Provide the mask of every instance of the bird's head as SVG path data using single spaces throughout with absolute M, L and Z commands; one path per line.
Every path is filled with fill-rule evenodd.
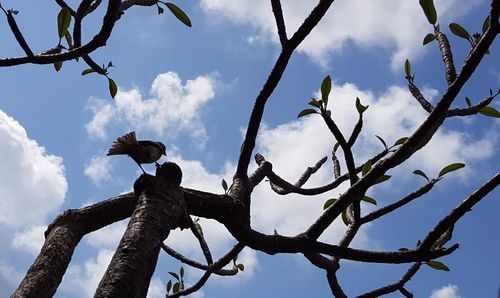
M 163 155 L 167 156 L 166 151 L 166 146 L 161 142 L 157 142 L 157 143 L 162 149 L 162 153 L 161 151 L 162 155 Z

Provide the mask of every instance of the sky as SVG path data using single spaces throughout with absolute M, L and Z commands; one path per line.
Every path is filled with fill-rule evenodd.
M 114 100 L 110 97 L 106 79 L 95 74 L 80 76 L 87 67 L 83 62 L 67 61 L 58 73 L 52 65 L 24 65 L 0 69 L 0 243 L 0 297 L 13 292 L 43 245 L 43 232 L 58 214 L 69 208 L 78 208 L 130 191 L 141 170 L 126 157 L 106 157 L 106 151 L 117 137 L 135 129 L 139 139 L 161 140 L 167 145 L 168 158 L 182 166 L 183 186 L 223 194 L 221 179 L 231 181 L 254 100 L 281 50 L 269 1 L 200 0 L 175 2 L 189 15 L 194 26 L 189 29 L 167 12 L 158 16 L 155 7 L 133 7 L 118 21 L 106 46 L 91 55 L 99 64 L 113 63 L 110 74 L 120 88 Z M 312 97 L 318 97 L 321 81 L 329 74 L 332 79 L 331 107 L 334 119 L 346 135 L 356 123 L 355 97 L 370 108 L 364 113 L 365 125 L 353 152 L 358 165 L 383 149 L 375 134 L 390 144 L 409 134 L 425 119 L 426 113 L 407 91 L 403 68 L 405 58 L 411 61 L 416 83 L 428 99 L 435 103 L 447 88 L 436 42 L 422 47 L 422 38 L 432 30 L 416 0 L 338 1 L 293 55 L 281 82 L 267 104 L 255 151 L 262 153 L 281 177 L 294 182 L 308 166 L 329 155 L 335 142 L 319 117 L 296 117 Z M 446 175 L 429 194 L 409 206 L 360 230 L 352 247 L 375 250 L 395 250 L 401 247 L 413 247 L 439 220 L 498 171 L 500 135 L 498 119 L 477 115 L 470 117 L 448 119 L 428 145 L 400 167 L 389 172 L 392 180 L 368 190 L 381 207 L 421 187 L 426 181 L 411 172 L 419 168 L 434 178 L 446 164 L 465 162 L 466 168 Z M 500 284 L 500 238 L 495 231 L 499 225 L 500 191 L 494 190 L 456 225 L 452 242 L 460 242 L 460 249 L 441 259 L 452 271 L 436 271 L 426 266 L 406 285 L 418 298 L 496 297 Z M 245 248 L 238 259 L 246 268 L 235 277 L 213 277 L 194 297 L 330 297 L 325 274 L 299 255 L 268 255 Z M 261 232 L 292 235 L 305 229 L 321 214 L 323 202 L 344 192 L 346 186 L 315 197 L 277 196 L 264 181 L 253 191 L 252 226 Z M 83 237 L 55 297 L 91 297 L 127 225 L 126 219 Z M 56 17 L 59 9 L 54 2 L 2 0 L 2 6 L 20 11 L 16 18 L 34 52 L 41 52 L 58 44 Z M 456 21 L 472 32 L 479 32 L 490 7 L 485 0 L 436 0 L 439 23 L 451 42 L 457 70 L 470 49 L 467 42 L 449 33 L 448 24 Z M 397 281 L 410 265 L 361 264 L 343 261 L 338 276 L 349 297 Z M 465 107 L 465 95 L 477 104 L 500 85 L 500 53 L 497 41 L 452 106 Z M 211 220 L 199 219 L 214 255 L 222 256 L 235 242 L 223 226 Z M 148 294 L 149 298 L 164 297 L 170 271 L 178 271 L 182 264 L 161 254 Z M 314 1 L 283 1 L 284 20 L 290 37 L 314 5 Z M 189 231 L 173 231 L 166 242 L 183 253 L 201 261 L 204 257 Z M 22 56 L 4 18 L 0 18 L 0 57 Z M 103 14 L 102 7 L 84 22 L 83 38 L 88 41 L 97 30 Z M 320 186 L 332 179 L 330 160 L 305 186 Z M 336 221 L 320 239 L 335 243 L 346 231 L 342 221 Z M 186 284 L 194 284 L 202 273 L 186 267 Z M 378 208 L 364 204 L 364 213 Z M 150 173 L 154 166 L 144 166 Z M 491 105 L 499 109 L 498 100 Z M 78 1 L 67 1 L 74 7 Z

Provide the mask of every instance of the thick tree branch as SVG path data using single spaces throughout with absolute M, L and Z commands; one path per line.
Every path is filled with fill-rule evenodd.
M 445 74 L 446 80 L 448 85 L 451 85 L 455 81 L 456 77 L 456 72 L 453 60 L 453 57 L 450 44 L 445 34 L 440 32 L 438 28 L 435 28 L 435 37 L 438 42 L 441 54 L 445 69 Z

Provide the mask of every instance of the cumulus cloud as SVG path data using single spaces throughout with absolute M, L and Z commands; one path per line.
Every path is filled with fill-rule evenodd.
M 175 137 L 180 131 L 187 132 L 196 143 L 203 146 L 207 139 L 205 127 L 201 121 L 200 110 L 207 102 L 214 98 L 216 81 L 214 75 L 199 76 L 183 83 L 180 77 L 174 72 L 158 74 L 152 84 L 149 98 L 145 98 L 138 88 L 133 88 L 129 90 L 120 89 L 113 103 L 94 98 L 89 101 L 88 108 L 94 115 L 92 120 L 86 126 L 87 131 L 91 137 L 103 139 L 107 136 L 106 128 L 112 123 L 124 123 L 137 129 L 144 129 L 152 131 L 160 135 L 168 134 Z
M 304 53 L 322 66 L 326 66 L 331 58 L 332 53 L 339 51 L 350 41 L 360 47 L 377 47 L 385 49 L 391 52 L 392 68 L 400 67 L 401 63 L 405 58 L 418 56 L 423 52 L 422 41 L 424 35 L 432 30 L 419 6 L 417 1 L 404 1 L 392 0 L 372 1 L 357 0 L 353 1 L 335 1 L 323 19 L 299 48 L 299 51 Z M 261 36 L 275 43 L 279 43 L 276 32 L 276 27 L 269 1 L 259 0 L 250 2 L 225 0 L 203 0 L 201 5 L 205 12 L 219 21 L 223 18 L 238 24 L 250 25 L 256 29 Z M 297 29 L 316 3 L 311 1 L 283 1 L 282 6 L 289 36 Z M 480 0 L 461 2 L 457 0 L 444 0 L 436 2 L 440 22 L 445 23 L 452 18 L 456 18 L 466 13 L 473 7 L 480 3 Z M 460 3 L 460 9 L 453 8 Z M 256 40 L 255 35 L 249 40 Z
M 433 290 L 431 294 L 430 298 L 460 298 L 460 296 L 458 293 L 458 286 L 454 285 L 449 284 L 449 285 L 443 287 L 437 290 Z
M 110 172 L 112 167 L 109 159 L 104 156 L 94 156 L 86 165 L 84 170 L 84 174 L 90 178 L 94 184 L 99 185 L 103 182 L 108 181 L 111 177 Z
M 59 209 L 63 202 L 68 187 L 64 172 L 63 161 L 61 157 L 49 154 L 36 141 L 29 138 L 25 130 L 17 121 L 0 110 L 0 154 L 3 163 L 0 169 L 0 198 L 0 224 L 10 227 L 20 227 L 45 223 L 48 214 Z
M 39 225 L 37 226 L 33 226 L 25 230 L 26 231 L 16 233 L 12 242 L 12 247 L 17 249 L 26 251 L 33 255 L 37 256 L 45 240 L 44 233 L 47 227 L 45 226 Z

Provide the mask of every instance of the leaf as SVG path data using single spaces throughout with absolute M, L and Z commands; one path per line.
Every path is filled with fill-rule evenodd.
M 169 293 L 172 287 L 172 282 L 173 281 L 169 280 L 166 287 L 167 293 Z
M 436 270 L 449 271 L 451 270 L 443 263 L 439 261 L 432 260 L 427 262 L 426 261 L 426 266 L 427 265 L 432 268 Z
M 236 266 L 240 271 L 244 271 L 245 267 L 244 264 L 240 263 L 241 264 L 237 264 Z
M 450 29 L 452 33 L 458 36 L 467 40 L 470 40 L 470 35 L 467 31 L 466 29 L 465 29 L 460 25 L 456 23 L 451 23 L 449 26 Z
M 325 210 L 335 203 L 338 200 L 335 198 L 330 198 L 332 199 L 327 199 L 329 200 L 325 201 L 323 208 L 323 210 Z
M 383 175 L 381 176 L 375 180 L 375 181 L 373 185 L 379 184 L 384 182 L 390 179 L 392 177 L 389 175 Z
M 372 163 L 370 159 L 363 165 L 362 170 L 362 176 L 364 176 L 369 172 L 372 167 Z
M 437 19 L 437 14 L 436 10 L 434 6 L 433 0 L 419 0 L 419 3 L 424 13 L 430 24 L 434 25 L 436 23 Z
M 181 265 L 180 272 L 181 280 L 184 276 L 184 269 Z
M 329 75 L 323 79 L 321 86 L 321 92 L 322 100 L 323 100 L 325 104 L 325 109 L 328 103 L 329 94 L 331 90 L 331 79 Z
M 428 181 L 429 181 L 429 179 L 427 175 L 422 171 L 418 169 L 414 171 L 413 170 L 413 174 L 418 175 L 424 178 Z
M 176 282 L 173 287 L 173 293 L 177 293 L 179 291 L 180 287 L 180 283 L 178 282 Z
M 71 14 L 68 8 L 64 6 L 60 11 L 57 17 L 58 29 L 58 34 L 60 39 L 64 36 L 68 29 L 71 21 Z
M 313 98 L 312 98 L 310 102 L 308 104 L 314 107 L 319 108 L 320 108 L 321 104 L 321 102 Z
M 106 68 L 114 67 L 113 63 L 112 62 L 111 60 L 109 63 L 108 61 L 108 64 Z
M 86 70 L 82 71 L 81 75 L 83 76 L 88 74 L 93 73 L 96 71 L 90 68 L 88 69 L 84 69 Z
M 116 84 L 113 79 L 109 78 L 108 79 L 109 87 L 109 91 L 112 98 L 114 98 L 117 93 L 117 91 L 118 89 Z
M 372 204 L 375 205 L 377 205 L 377 201 L 375 199 L 368 196 L 363 196 L 361 200 Z
M 376 135 L 375 135 L 380 141 L 383 145 L 386 150 L 387 148 L 387 144 L 386 143 L 380 136 Z
M 472 105 L 470 98 L 469 99 L 466 95 L 465 97 L 465 100 L 468 107 L 471 107 Z
M 228 185 L 226 181 L 224 180 L 226 179 L 222 179 L 222 180 L 221 184 L 225 192 L 227 192 L 228 188 Z
M 429 33 L 424 37 L 423 41 L 423 45 L 425 45 L 435 40 L 435 35 L 433 33 Z
M 485 107 L 479 110 L 480 115 L 481 114 L 489 117 L 500 118 L 500 112 L 498 112 L 495 108 L 488 106 Z
M 177 280 L 179 281 L 180 280 L 178 274 L 174 272 L 167 272 Z
M 58 61 L 53 63 L 54 67 L 57 72 L 62 68 L 63 63 L 62 61 Z
M 356 108 L 359 114 L 362 114 L 363 113 L 368 109 L 369 105 L 365 106 L 362 105 L 359 98 L 357 96 L 356 99 Z
M 407 78 L 410 78 L 411 76 L 411 65 L 408 59 L 407 60 L 406 58 L 404 67 L 405 73 Z
M 157 6 L 157 11 L 159 15 L 164 13 L 164 9 L 158 5 Z
M 69 31 L 66 31 L 64 35 L 64 36 L 69 47 L 71 48 L 73 45 L 71 34 L 70 35 Z
M 299 118 L 303 116 L 315 113 L 319 113 L 316 110 L 312 109 L 306 109 L 302 110 L 298 115 L 297 118 Z
M 484 21 L 482 27 L 482 29 L 483 35 L 489 27 L 490 25 L 490 16 L 488 15 Z
M 464 167 L 465 167 L 465 164 L 461 163 L 453 163 L 443 168 L 439 173 L 438 177 L 441 177 L 446 174 L 450 172 L 455 171 Z
M 408 137 L 403 137 L 399 139 L 394 143 L 394 146 L 399 145 L 401 145 L 405 143 L 408 139 Z
M 189 18 L 179 7 L 172 3 L 168 2 L 164 4 L 167 6 L 167 7 L 177 19 L 186 25 L 186 26 L 191 27 L 192 25 L 191 21 Z
M 347 215 L 347 210 L 345 210 L 347 209 L 343 210 L 341 216 L 342 220 L 346 226 L 349 226 L 349 221 Z

